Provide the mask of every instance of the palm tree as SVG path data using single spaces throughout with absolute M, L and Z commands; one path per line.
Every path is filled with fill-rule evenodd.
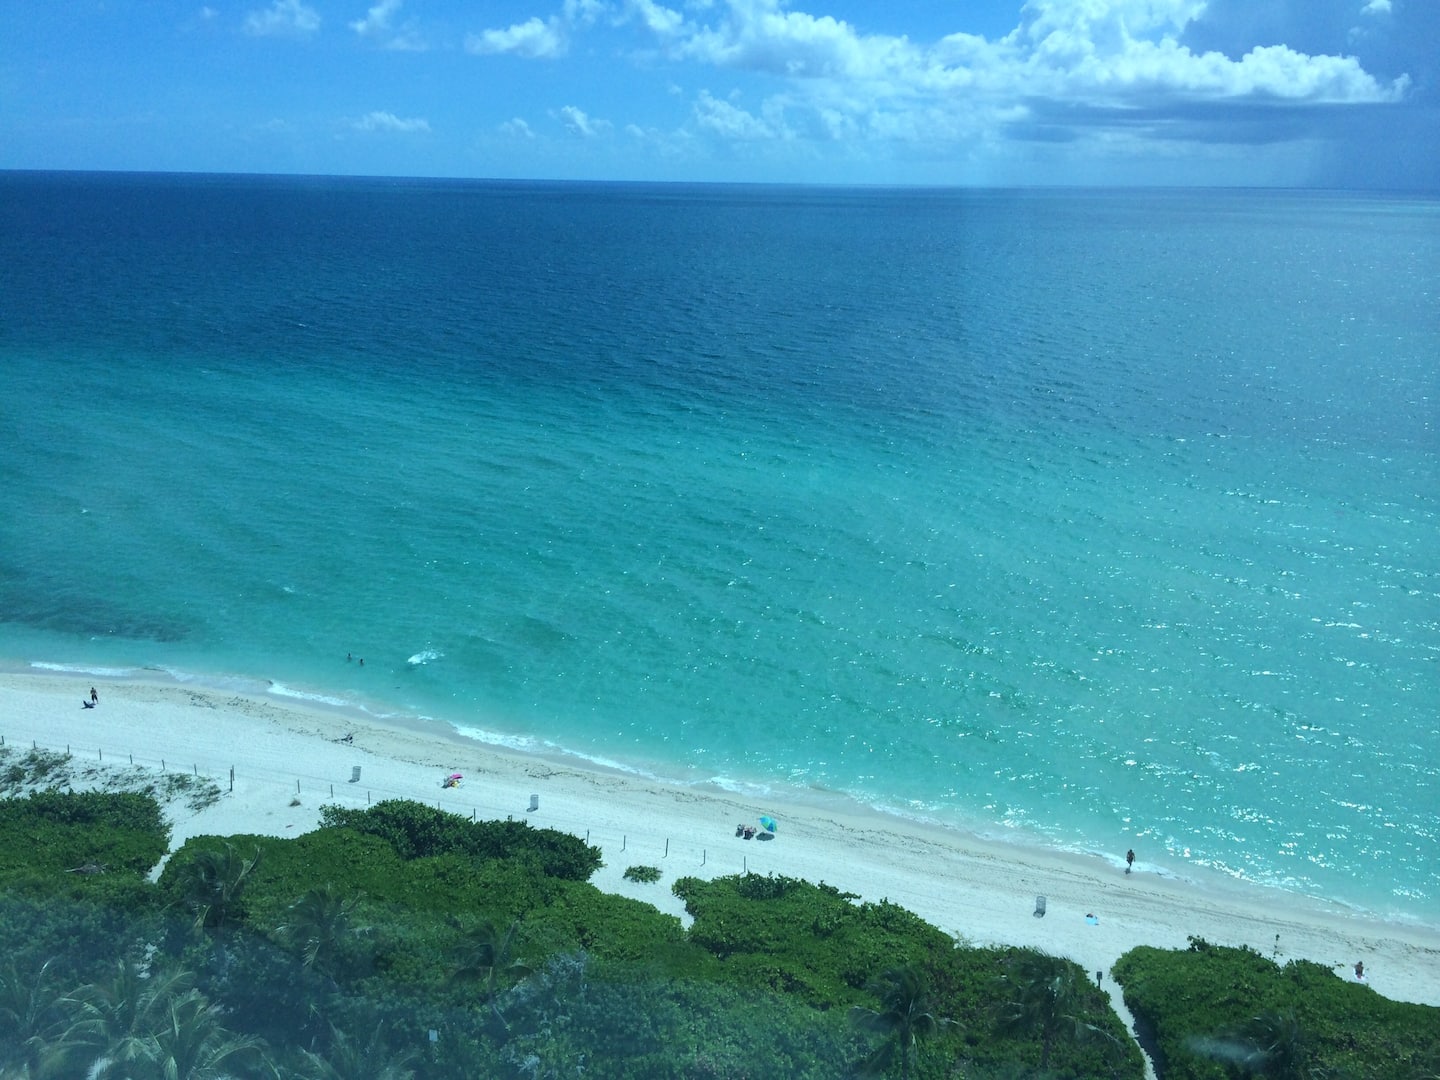
M 486 994 L 486 1002 L 502 1026 L 507 1026 L 498 1005 L 502 977 L 517 980 L 526 978 L 534 969 L 515 956 L 516 939 L 519 923 L 513 920 L 502 933 L 491 921 L 484 920 L 465 931 L 453 975 L 456 979 L 482 981 Z
M 1273 1080 L 1297 1080 L 1318 1071 L 1312 1066 L 1307 1069 L 1306 1064 L 1311 1055 L 1307 1035 L 1292 1010 L 1282 1012 L 1268 1011 L 1252 1018 L 1245 1024 L 1219 1037 L 1197 1038 L 1190 1043 L 1191 1048 L 1198 1054 L 1231 1066 L 1242 1075 L 1267 1077 Z
M 335 964 L 335 955 L 342 943 L 362 928 L 353 927 L 350 918 L 359 901 L 359 896 L 344 898 L 330 883 L 311 890 L 290 906 L 288 921 L 275 929 L 278 937 L 286 944 L 301 951 L 305 965 L 332 975 Z
M 925 978 L 914 967 L 906 966 L 887 970 L 869 984 L 869 988 L 878 995 L 881 1007 L 877 1010 L 859 1006 L 852 1007 L 850 1013 L 853 1023 L 885 1035 L 885 1040 L 860 1067 L 863 1074 L 876 1075 L 886 1070 L 898 1059 L 902 1080 L 907 1078 L 918 1054 L 919 1042 L 954 1024 L 954 1020 L 938 1018 L 932 1013 Z
M 42 1077 L 56 1075 L 62 1071 L 65 1044 L 61 1038 L 62 1028 L 59 989 L 50 974 L 51 961 L 47 960 L 34 972 L 21 972 L 12 961 L 0 970 L 0 1077 L 7 1076 L 6 1068 L 14 1067 L 17 1074 L 38 1080 Z
M 233 1034 L 220 1023 L 218 1007 L 209 1003 L 199 991 L 191 990 L 171 1001 L 166 1024 L 152 1036 L 148 1063 L 157 1080 L 224 1080 L 231 1075 L 227 1066 L 257 1058 L 265 1043 L 258 1036 Z
M 1047 1069 L 1057 1039 L 1066 1035 L 1078 1041 L 1097 1035 L 1113 1038 L 1107 1033 L 1084 1020 L 1080 1014 L 1090 987 L 1089 980 L 1077 976 L 1078 968 L 1065 960 L 1039 952 L 1027 950 L 1011 961 L 1011 970 L 1001 977 L 1006 989 L 1005 999 L 997 1010 L 997 1021 L 1002 1031 L 1019 1034 L 1038 1033 L 1041 1040 L 1040 1069 Z
M 1306 1074 L 1305 1063 L 1310 1055 L 1309 1041 L 1293 1010 L 1281 1012 L 1267 1011 L 1254 1018 L 1249 1025 L 1247 1034 L 1263 1057 L 1261 1075 L 1278 1080 L 1294 1080 Z
M 232 844 L 226 843 L 223 851 L 209 850 L 199 852 L 181 871 L 181 890 L 184 898 L 196 912 L 195 928 L 197 932 L 206 927 L 220 929 L 234 911 L 251 875 L 261 860 L 261 851 L 257 846 L 253 856 L 248 859 L 238 854 Z
M 145 973 L 134 963 L 122 960 L 114 977 L 106 982 L 87 984 L 61 999 L 59 1004 L 71 1013 L 71 1020 L 62 1037 L 63 1042 L 90 1056 L 94 1064 L 87 1075 L 99 1080 L 110 1076 L 124 1077 L 134 1063 L 142 1063 L 152 1057 L 152 1039 L 169 1021 L 172 1002 L 192 989 L 193 973 L 176 970 Z
M 305 1080 L 413 1080 L 415 1073 L 408 1065 L 418 1056 L 412 1051 L 392 1053 L 384 1040 L 383 1025 L 376 1025 L 365 1042 L 353 1039 L 332 1025 L 332 1041 L 328 1052 L 322 1055 L 307 1051 L 301 1051 L 305 1063 L 303 1076 Z

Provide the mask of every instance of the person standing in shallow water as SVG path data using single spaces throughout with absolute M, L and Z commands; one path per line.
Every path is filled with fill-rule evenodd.
M 90 690 L 90 701 L 92 705 L 98 704 L 98 695 L 95 687 L 92 686 Z
M 1132 872 L 1133 864 L 1135 860 L 1135 854 L 1132 848 L 1126 852 L 1126 862 L 1127 866 L 1126 873 L 1128 874 Z

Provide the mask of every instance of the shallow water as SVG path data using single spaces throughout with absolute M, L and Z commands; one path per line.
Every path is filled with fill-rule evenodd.
M 7 511 L 0 519 L 0 654 L 42 664 L 162 669 L 213 680 L 274 680 L 283 693 L 432 718 L 520 745 L 543 745 L 681 780 L 838 790 L 901 813 L 1174 867 L 1203 867 L 1393 914 L 1432 918 L 1440 884 L 1433 852 L 1440 798 L 1436 391 L 1438 204 L 1433 201 L 1247 192 L 1015 193 L 0 174 L 0 416 Z

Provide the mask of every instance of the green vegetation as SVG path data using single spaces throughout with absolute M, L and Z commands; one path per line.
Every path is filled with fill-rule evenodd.
M 663 874 L 658 867 L 636 865 L 627 868 L 623 875 L 624 879 L 640 883 L 651 883 L 658 882 Z
M 104 888 L 98 880 L 113 874 L 134 881 L 143 877 L 166 853 L 170 833 L 155 799 L 144 794 L 95 792 L 67 793 L 48 790 L 34 792 L 25 798 L 0 800 L 0 885 L 19 887 L 28 882 L 43 891 L 67 891 Z M 56 882 L 68 878 L 70 883 L 62 886 Z
M 777 1076 L 819 1080 L 858 1073 L 903 1078 L 1137 1078 L 1141 1056 L 1103 997 L 1075 964 L 1028 950 L 968 948 L 894 903 L 866 903 L 829 885 L 758 874 L 673 883 L 693 925 L 589 885 L 601 853 L 577 838 L 519 822 L 474 822 L 414 803 L 388 802 L 361 811 L 326 807 L 321 829 L 298 837 L 195 837 L 179 847 L 153 885 L 145 876 L 166 850 L 163 818 L 154 795 L 47 792 L 0 805 L 0 1077 L 281 1077 L 302 1080 L 586 1077 L 647 1078 Z M 1125 985 L 1173 1066 L 1167 1076 L 1238 1076 L 1244 1068 L 1297 1077 L 1317 1061 L 1338 1062 L 1329 1038 L 1346 1027 L 1375 1059 L 1433 1068 L 1434 1011 L 1392 1004 L 1323 973 L 1329 988 L 1360 993 L 1341 1020 L 1323 1010 L 1321 993 L 1271 993 L 1270 983 L 1321 978 L 1306 968 L 1193 977 L 1204 991 L 1189 997 L 1164 981 L 1183 960 L 1219 961 L 1220 949 L 1126 958 Z M 1217 1061 L 1214 1052 L 1242 1039 L 1254 1054 Z M 105 873 L 69 873 L 81 857 L 106 865 Z M 1213 1013 L 1195 1027 L 1195 1001 Z
M 601 866 L 600 852 L 572 835 L 549 829 L 533 829 L 524 821 L 467 821 L 463 817 L 405 800 L 387 800 L 361 811 L 331 806 L 322 808 L 321 821 L 323 826 L 346 829 L 387 840 L 401 859 L 457 855 L 480 859 L 523 858 L 545 876 L 584 882 Z
M 881 1075 L 897 1062 L 902 1080 L 908 1077 L 917 1060 L 919 1045 L 955 1022 L 933 1015 L 924 977 L 914 967 L 888 969 L 868 986 L 877 994 L 880 1007 L 852 1006 L 851 1018 L 858 1025 L 883 1036 L 881 1044 L 859 1068 L 866 1075 Z
M 1216 946 L 1192 937 L 1189 950 L 1170 951 L 1144 947 L 1132 950 L 1116 963 L 1111 974 L 1123 985 L 1125 998 L 1165 1080 L 1223 1080 L 1247 1076 L 1278 1078 L 1343 1077 L 1352 1080 L 1426 1080 L 1440 1076 L 1440 1009 L 1391 1001 L 1314 963 L 1294 960 L 1281 966 L 1250 949 Z

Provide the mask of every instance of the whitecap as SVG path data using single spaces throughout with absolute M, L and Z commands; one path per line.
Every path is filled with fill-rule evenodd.
M 334 706 L 346 707 L 349 703 L 342 699 L 321 694 L 296 690 L 277 682 L 271 682 L 267 688 L 267 692 L 276 696 L 305 701 L 316 702 Z
M 35 669 L 65 673 L 84 674 L 100 677 L 124 678 L 133 675 L 135 668 L 115 668 L 78 664 L 68 664 L 32 661 L 29 666 Z

